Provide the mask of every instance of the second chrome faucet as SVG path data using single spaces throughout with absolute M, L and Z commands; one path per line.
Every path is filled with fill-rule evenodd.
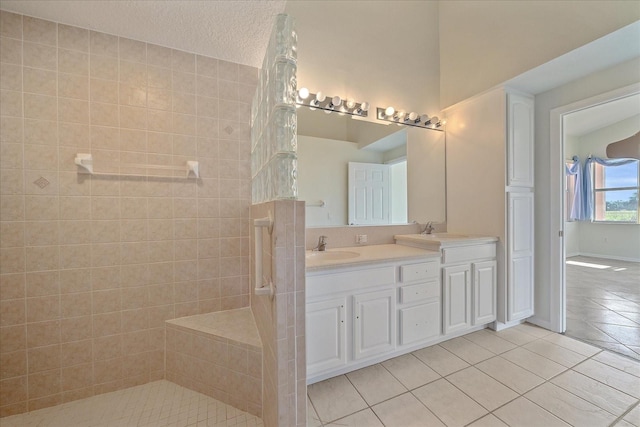
M 317 246 L 312 250 L 317 251 L 325 251 L 326 249 L 327 241 L 326 243 L 327 236 L 322 235 L 319 238 Z

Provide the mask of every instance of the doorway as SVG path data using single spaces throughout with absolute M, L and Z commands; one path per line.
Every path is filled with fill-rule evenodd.
M 637 288 L 637 279 L 640 275 L 640 226 L 635 218 L 625 217 L 629 212 L 608 212 L 628 207 L 614 199 L 629 195 L 618 189 L 610 188 L 621 168 L 611 168 L 605 180 L 598 181 L 598 173 L 605 176 L 602 166 L 588 168 L 597 175 L 585 178 L 596 184 L 595 208 L 590 210 L 588 217 L 577 220 L 572 215 L 571 185 L 576 178 L 565 176 L 565 164 L 570 167 L 578 161 L 582 170 L 588 157 L 606 158 L 605 150 L 607 144 L 634 134 L 640 128 L 640 86 L 634 85 L 629 87 L 578 102 L 552 111 L 551 120 L 558 137 L 558 150 L 552 155 L 560 155 L 562 171 L 555 170 L 557 184 L 554 198 L 560 215 L 550 219 L 557 222 L 561 236 L 552 265 L 553 274 L 558 280 L 554 294 L 558 296 L 555 313 L 557 330 L 568 335 L 640 360 L 640 292 Z M 635 162 L 635 202 L 637 216 L 637 162 Z M 598 182 L 603 192 L 598 194 Z

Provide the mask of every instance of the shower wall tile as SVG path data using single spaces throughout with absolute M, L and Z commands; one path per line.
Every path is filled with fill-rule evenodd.
M 257 69 L 84 29 L 0 11 L 0 366 L 0 416 L 32 410 L 164 377 L 164 321 L 176 317 L 249 306 L 250 176 L 243 163 L 249 158 L 249 96 L 239 100 L 238 87 L 255 90 Z M 119 162 L 179 165 L 191 157 L 200 161 L 202 177 L 199 181 L 153 177 L 145 178 L 101 177 L 79 174 L 73 160 L 77 153 L 93 153 L 97 172 L 140 172 L 139 168 L 118 166 Z
M 64 49 L 58 49 L 58 71 L 62 73 L 76 74 L 78 75 L 85 76 L 89 76 L 89 55 L 85 53 L 81 52 Z
M 43 44 L 33 43 L 25 41 L 23 44 L 23 65 L 27 67 L 39 68 L 43 69 L 57 71 L 57 49 L 52 46 L 48 46 Z

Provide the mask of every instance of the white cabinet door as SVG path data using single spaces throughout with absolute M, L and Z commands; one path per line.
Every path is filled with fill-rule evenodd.
M 308 373 L 313 374 L 337 367 L 343 366 L 347 363 L 346 328 L 345 319 L 346 311 L 346 297 L 306 304 L 306 347 L 307 369 Z
M 445 334 L 469 328 L 471 325 L 471 296 L 470 269 L 470 265 L 462 265 L 443 268 L 443 325 Z
M 508 116 L 507 129 L 507 186 L 522 187 L 534 187 L 534 101 L 532 98 L 512 93 L 507 93 Z
M 354 359 L 360 359 L 369 356 L 379 355 L 394 349 L 396 339 L 395 306 L 396 294 L 395 289 L 385 290 L 354 295 L 354 343 Z
M 508 192 L 508 225 L 507 248 L 507 320 L 512 321 L 524 319 L 534 314 L 534 273 L 533 269 L 534 255 L 534 232 L 533 228 L 534 212 L 534 195 L 530 192 Z
M 440 301 L 433 301 L 428 303 L 419 305 L 414 307 L 406 308 L 400 310 L 400 344 L 404 345 L 438 336 L 440 332 Z
M 472 264 L 473 290 L 473 325 L 485 324 L 496 320 L 497 288 L 497 263 L 494 259 L 493 261 L 478 262 Z

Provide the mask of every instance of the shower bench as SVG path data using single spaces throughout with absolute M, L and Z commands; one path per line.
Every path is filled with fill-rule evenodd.
M 262 345 L 250 307 L 190 316 L 166 321 L 166 356 L 165 373 L 166 379 L 187 388 L 203 393 L 231 406 L 258 416 L 262 416 Z

